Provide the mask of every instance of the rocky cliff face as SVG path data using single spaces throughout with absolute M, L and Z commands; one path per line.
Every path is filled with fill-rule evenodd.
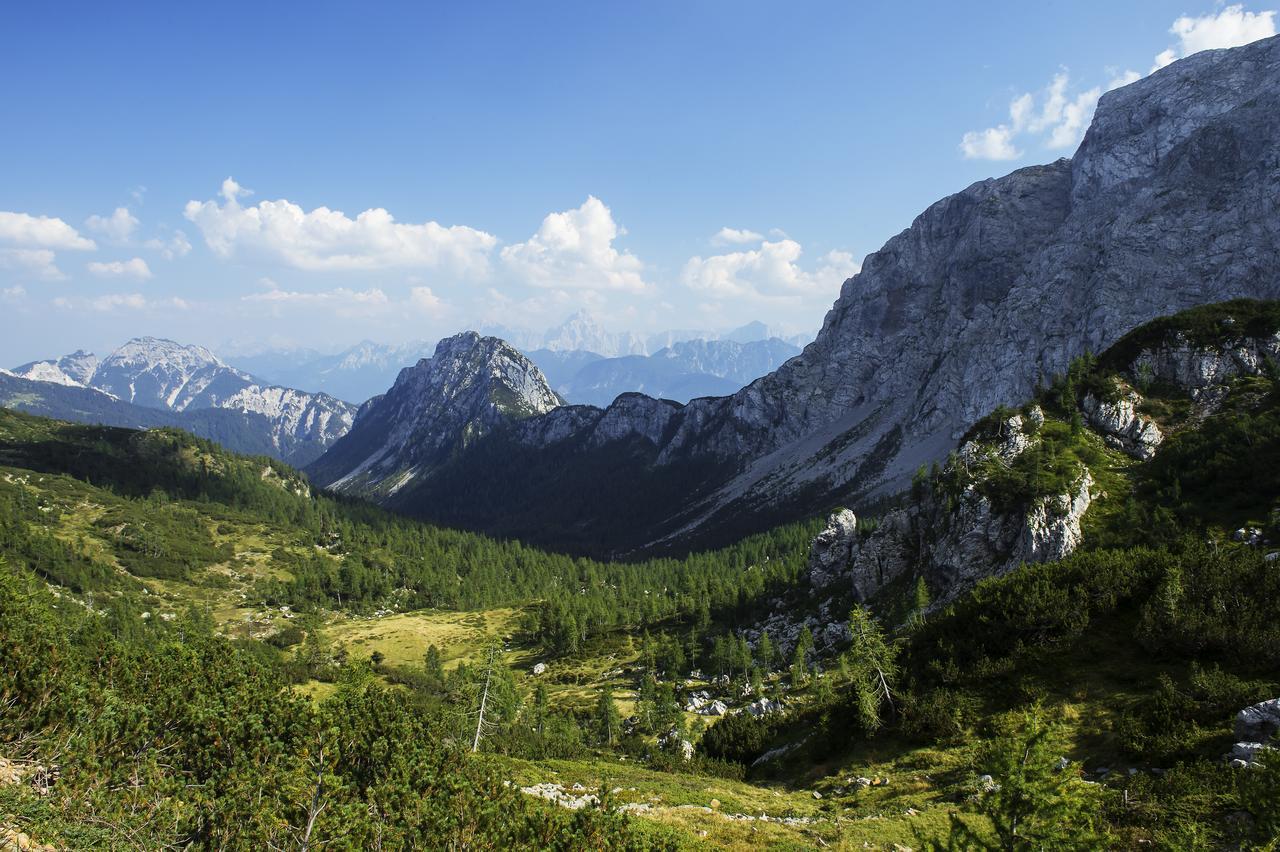
M 501 340 L 468 332 L 440 341 L 433 356 L 403 370 L 390 390 L 362 406 L 354 429 L 308 471 L 318 483 L 343 491 L 387 498 L 499 426 L 552 411 L 562 403 L 533 362 Z
M 1101 350 L 1141 322 L 1188 307 L 1235 297 L 1280 297 L 1280 42 L 1280 37 L 1229 50 L 1201 52 L 1102 97 L 1090 129 L 1075 157 L 979 182 L 933 205 L 865 262 L 859 274 L 845 282 L 816 339 L 800 355 L 731 396 L 694 400 L 673 413 L 664 402 L 629 400 L 610 417 L 611 437 L 649 442 L 645 456 L 632 455 L 628 476 L 676 478 L 694 462 L 715 473 L 648 524 L 647 539 L 614 543 L 620 547 L 665 547 L 700 535 L 704 541 L 740 532 L 749 517 L 785 518 L 835 503 L 885 496 L 900 491 L 918 465 L 941 458 L 974 421 L 997 406 L 1027 399 L 1038 380 L 1061 371 L 1081 352 Z M 578 449 L 565 463 L 594 469 L 609 447 L 580 438 L 599 424 L 599 416 L 577 412 L 519 430 L 528 447 L 541 450 L 558 441 Z M 424 494 L 419 508 L 428 515 L 443 502 L 469 499 L 465 493 Z M 597 518 L 565 517 L 564 526 L 589 527 Z M 626 510 L 605 500 L 597 508 L 601 517 Z M 558 500 L 549 480 L 545 500 Z
M 1046 417 L 1036 404 L 999 422 L 996 440 L 967 440 L 923 490 L 915 487 L 909 503 L 886 514 L 870 532 L 859 534 L 856 514 L 846 509 L 834 513 L 812 544 L 808 569 L 809 584 L 818 592 L 850 593 L 865 602 L 901 578 L 921 577 L 945 601 L 986 577 L 1001 574 L 1021 564 L 1061 560 L 1076 550 L 1083 540 L 1081 523 L 1096 495 L 1093 471 L 1081 463 L 1066 489 L 998 509 L 984 486 L 995 465 L 1006 468 L 1038 444 Z M 1162 393 L 1191 403 L 1165 426 L 1171 430 L 1195 429 L 1227 399 L 1233 380 L 1280 369 L 1280 332 L 1270 326 L 1252 331 L 1238 327 L 1230 304 L 1210 309 L 1223 315 L 1208 330 L 1216 340 L 1196 342 L 1186 330 L 1156 325 L 1134 331 L 1103 357 L 1101 370 L 1090 381 L 1101 388 L 1082 391 L 1078 402 L 1081 419 L 1107 445 L 1142 462 L 1158 455 L 1166 433 L 1144 409 L 1146 401 L 1138 387 L 1158 387 Z M 1269 313 L 1250 306 L 1241 312 L 1279 323 L 1280 313 L 1273 302 Z M 960 484 L 958 494 L 940 483 Z
M 932 588 L 950 597 L 987 576 L 1004 573 L 1023 563 L 1060 560 L 1074 551 L 1081 541 L 1081 521 L 1091 502 L 1094 480 L 1088 469 L 1081 469 L 1070 489 L 1064 493 L 1037 497 L 1024 505 L 999 509 L 983 491 L 980 478 L 968 478 L 959 495 L 930 494 L 884 516 L 872 532 L 860 536 L 855 514 L 847 509 L 834 514 L 812 545 L 809 567 L 810 584 L 819 591 L 852 591 L 855 598 L 864 602 L 901 577 L 923 576 Z M 1002 441 L 992 444 L 966 443 L 949 463 L 957 468 L 976 469 L 985 456 L 1007 465 L 1036 443 L 1036 428 L 1045 421 L 1036 407 L 1026 415 L 1013 415 L 1001 425 Z

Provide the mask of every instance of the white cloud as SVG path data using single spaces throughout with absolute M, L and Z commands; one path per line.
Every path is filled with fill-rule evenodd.
M 802 269 L 798 262 L 802 252 L 802 246 L 794 240 L 784 239 L 772 242 L 765 241 L 758 249 L 735 252 L 703 258 L 694 256 L 686 263 L 682 273 L 682 282 L 692 289 L 708 293 L 715 297 L 751 298 L 764 301 L 775 300 L 790 300 L 809 295 L 830 296 L 838 290 L 840 283 L 858 271 L 858 265 L 849 252 L 832 251 L 820 258 L 818 268 L 812 272 Z
M 422 314 L 435 315 L 441 313 L 444 307 L 443 301 L 433 293 L 430 287 L 422 286 L 411 287 L 409 298 L 410 305 Z
M 156 238 L 150 239 L 144 244 L 146 248 L 157 251 L 163 259 L 168 260 L 182 257 L 189 253 L 192 247 L 185 233 L 179 229 L 167 240 Z
M 1021 157 L 1024 152 L 1017 144 L 1018 139 L 1038 138 L 1045 148 L 1055 150 L 1071 148 L 1081 141 L 1104 89 L 1099 86 L 1076 92 L 1071 91 L 1069 72 L 1064 69 L 1054 76 L 1048 86 L 1039 93 L 1024 93 L 1010 100 L 1008 121 L 987 129 L 967 132 L 962 138 L 960 148 L 965 159 L 1012 160 Z M 1105 90 L 1110 90 L 1135 81 L 1141 77 L 1135 71 L 1124 71 L 1112 78 Z
M 1156 56 L 1152 71 L 1158 70 L 1178 59 L 1204 50 L 1240 46 L 1276 34 L 1276 11 L 1250 12 L 1244 10 L 1243 5 L 1238 4 L 1224 7 L 1219 12 L 1198 17 L 1182 16 L 1175 20 L 1169 31 L 1178 38 L 1178 45 L 1170 47 Z
M 712 238 L 711 242 L 715 245 L 748 244 L 761 242 L 764 238 L 762 234 L 744 229 L 736 229 L 728 227 L 723 227 Z
M 304 270 L 362 270 L 399 267 L 445 268 L 463 274 L 483 274 L 488 269 L 488 254 L 497 242 L 494 236 L 466 226 L 445 227 L 433 221 L 417 224 L 398 223 L 386 209 L 367 209 L 352 219 L 340 211 L 320 207 L 308 212 L 288 200 L 266 201 L 245 208 L 239 199 L 250 193 L 229 177 L 222 185 L 222 201 L 187 202 L 185 216 L 200 228 L 206 243 L 221 258 L 258 257 Z
M 131 214 L 127 208 L 118 206 L 110 216 L 90 215 L 84 224 L 90 230 L 101 235 L 110 241 L 118 243 L 127 242 L 139 224 L 139 220 Z
M 279 289 L 268 279 L 264 279 L 269 289 L 241 297 L 242 301 L 269 308 L 275 314 L 285 310 L 308 309 L 318 310 L 345 318 L 379 316 L 399 306 L 380 288 L 374 287 L 362 290 L 340 287 L 328 290 L 314 291 L 291 291 Z
M 55 307 L 66 310 L 87 310 L 97 312 L 111 312 L 121 310 L 139 311 L 144 310 L 168 309 L 185 310 L 191 308 L 191 304 L 180 298 L 175 297 L 155 299 L 149 299 L 142 294 L 136 293 L 114 293 L 86 299 L 62 297 L 55 298 L 52 303 Z
M 126 261 L 90 262 L 85 265 L 91 274 L 101 277 L 129 277 L 144 280 L 150 278 L 152 274 L 146 262 L 141 258 L 135 257 Z
M 1114 73 L 1106 87 L 1097 86 L 1071 93 L 1068 73 L 1064 68 L 1038 96 L 1026 92 L 1011 100 L 1008 121 L 983 130 L 968 131 L 962 138 L 959 148 L 966 159 L 1013 160 L 1024 155 L 1017 140 L 1038 137 L 1045 148 L 1059 150 L 1074 147 L 1082 138 L 1102 93 L 1138 81 L 1142 75 L 1132 69 Z M 1178 43 L 1156 55 L 1152 70 L 1158 70 L 1181 58 L 1206 49 L 1234 47 L 1276 34 L 1275 11 L 1249 12 L 1237 3 L 1202 17 L 1182 16 L 1175 20 L 1169 31 L 1178 38 Z
M 59 218 L 43 216 L 34 216 L 24 213 L 0 211 L 0 241 L 24 248 L 63 250 L 96 250 L 96 244 L 90 239 L 83 237 L 71 226 Z
M 536 233 L 525 242 L 503 247 L 501 257 L 506 268 L 524 283 L 539 287 L 593 291 L 604 290 L 640 293 L 650 289 L 642 276 L 643 264 L 636 256 L 613 247 L 613 240 L 626 232 L 614 222 L 610 209 L 595 196 L 590 196 L 579 208 L 547 215 Z
M 17 285 L 0 290 L 0 301 L 11 302 L 19 302 L 25 298 L 27 291 L 21 285 Z
M 961 143 L 962 152 L 966 159 L 1009 160 L 1018 158 L 1022 153 L 1012 144 L 1013 129 L 1005 124 L 979 131 L 969 131 L 964 134 Z
M 65 277 L 55 264 L 55 253 L 48 249 L 0 249 L 0 269 L 15 270 L 41 280 L 59 280 Z

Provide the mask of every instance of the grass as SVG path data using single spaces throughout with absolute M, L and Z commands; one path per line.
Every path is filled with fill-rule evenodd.
M 493 638 L 505 639 L 515 633 L 521 610 L 516 607 L 483 611 L 466 612 L 422 611 L 366 618 L 339 615 L 325 625 L 324 634 L 336 649 L 346 649 L 351 658 L 367 658 L 375 651 L 381 653 L 385 664 L 390 666 L 421 665 L 428 647 L 435 644 L 446 667 L 479 660 L 484 643 Z M 527 649 L 513 649 L 507 653 L 507 663 L 520 668 L 529 654 Z
M 816 799 L 813 786 L 796 787 L 736 781 L 722 778 L 655 771 L 635 764 L 601 757 L 595 760 L 533 762 L 513 759 L 502 759 L 502 766 L 518 784 L 557 783 L 568 789 L 580 784 L 587 791 L 610 790 L 613 805 L 638 804 L 648 807 L 635 818 L 653 821 L 685 832 L 689 838 L 717 848 L 736 850 L 769 849 L 810 849 L 821 846 L 843 849 L 892 849 L 894 845 L 917 846 L 916 832 L 931 836 L 945 834 L 952 806 L 920 795 L 913 784 L 905 782 L 887 787 L 862 789 L 838 797 L 829 790 Z

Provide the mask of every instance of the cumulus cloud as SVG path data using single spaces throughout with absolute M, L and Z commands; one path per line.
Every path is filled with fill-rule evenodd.
M 59 218 L 44 216 L 33 216 L 27 213 L 0 211 L 0 241 L 23 248 L 59 250 L 96 250 L 95 242 L 79 234 L 77 230 Z
M 637 256 L 613 247 L 614 240 L 625 232 L 613 219 L 610 209 L 596 197 L 590 196 L 579 208 L 547 215 L 536 233 L 526 241 L 505 247 L 500 251 L 504 267 L 524 283 L 539 287 L 590 291 L 603 290 L 639 293 L 650 289 L 642 276 L 643 264 Z
M 84 224 L 89 230 L 99 234 L 110 241 L 118 243 L 127 242 L 139 224 L 139 220 L 131 214 L 126 207 L 118 207 L 108 216 L 90 215 Z
M 169 239 L 152 238 L 144 244 L 146 248 L 156 251 L 166 260 L 170 260 L 182 257 L 189 253 L 192 247 L 189 240 L 183 231 L 177 230 Z
M 289 291 L 273 288 L 264 292 L 250 294 L 242 297 L 244 301 L 275 304 L 326 305 L 348 304 L 353 305 L 382 306 L 388 304 L 389 299 L 381 288 L 371 288 L 364 290 L 354 290 L 347 288 L 339 288 L 323 291 Z
M 123 261 L 97 262 L 90 262 L 85 266 L 91 274 L 100 277 L 113 277 L 117 278 L 128 277 L 143 280 L 150 278 L 152 273 L 144 259 L 138 257 Z
M 763 242 L 757 249 L 689 259 L 682 272 L 682 282 L 690 288 L 716 297 L 749 298 L 763 301 L 790 300 L 809 295 L 829 296 L 835 292 L 843 281 L 858 271 L 858 265 L 849 252 L 831 251 L 821 257 L 815 270 L 807 271 L 799 265 L 803 247 L 793 239 Z
M 353 218 L 323 206 L 308 212 L 289 200 L 264 201 L 252 206 L 243 206 L 240 199 L 250 193 L 229 177 L 221 187 L 221 200 L 189 201 L 184 210 L 184 216 L 198 226 L 209 248 L 221 258 L 259 257 L 303 270 L 363 270 L 387 268 L 441 268 L 464 274 L 483 274 L 488 269 L 488 254 L 498 241 L 491 234 L 464 226 L 445 227 L 431 220 L 421 224 L 398 223 L 385 208 L 368 209 Z
M 1156 71 L 1179 59 L 1204 50 L 1240 46 L 1276 34 L 1276 11 L 1250 12 L 1244 10 L 1243 5 L 1237 4 L 1223 8 L 1219 12 L 1198 17 L 1182 16 L 1175 20 L 1169 32 L 1178 38 L 1178 43 L 1157 55 L 1151 70 Z
M 961 142 L 961 150 L 967 159 L 1010 160 L 1020 157 L 1022 152 L 1013 144 L 1014 129 L 1005 124 L 983 130 L 965 132 Z
M 1104 90 L 1100 85 L 1081 91 L 1072 91 L 1069 72 L 1064 69 L 1054 76 L 1048 86 L 1039 93 L 1023 93 L 1010 101 L 1008 121 L 987 129 L 967 132 L 962 138 L 960 146 L 962 153 L 967 159 L 1012 160 L 1022 156 L 1023 150 L 1018 147 L 1016 139 L 1036 136 L 1048 149 L 1063 149 L 1072 147 L 1079 143 L 1093 115 L 1098 100 Z M 1126 71 L 1112 79 L 1106 90 L 1138 80 L 1136 72 Z
M 37 279 L 46 280 L 60 280 L 66 277 L 57 266 L 55 252 L 48 249 L 23 249 L 1 248 L 0 253 L 0 269 L 13 270 Z
M 723 227 L 712 238 L 711 242 L 715 245 L 736 245 L 756 243 L 760 242 L 765 238 L 762 234 L 748 230 Z
M 421 313 L 429 315 L 436 315 L 442 312 L 444 305 L 443 301 L 434 293 L 430 287 L 422 286 L 415 286 L 410 289 L 409 300 L 410 306 Z
M 966 159 L 1013 160 L 1024 155 L 1017 140 L 1037 137 L 1047 149 L 1066 149 L 1078 144 L 1093 115 L 1098 98 L 1106 91 L 1135 82 L 1143 76 L 1132 69 L 1114 73 L 1105 87 L 1097 86 L 1075 92 L 1071 92 L 1068 71 L 1062 70 L 1039 95 L 1024 93 L 1011 100 L 1008 120 L 993 127 L 968 132 L 961 138 L 960 149 Z M 1276 34 L 1275 11 L 1250 12 L 1238 3 L 1201 17 L 1182 16 L 1175 20 L 1169 31 L 1179 42 L 1157 55 L 1151 71 L 1156 71 L 1181 58 L 1206 49 L 1234 47 Z
M 21 285 L 16 285 L 0 290 L 0 301 L 14 303 L 22 301 L 25 297 L 27 292 Z
M 139 292 L 107 294 L 91 298 L 79 298 L 59 297 L 54 299 L 52 303 L 55 307 L 66 310 L 85 310 L 97 312 L 134 311 L 166 309 L 185 310 L 191 307 L 189 302 L 177 297 L 149 299 Z

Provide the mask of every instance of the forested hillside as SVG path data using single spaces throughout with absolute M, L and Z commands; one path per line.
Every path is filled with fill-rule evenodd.
M 317 492 L 293 469 L 265 457 L 238 456 L 180 431 L 95 428 L 0 411 L 0 665 L 1 822 L 55 848 L 698 848 L 865 848 L 1270 848 L 1280 830 L 1280 768 L 1246 737 L 1267 738 L 1266 727 L 1232 730 L 1240 710 L 1280 696 L 1279 568 L 1274 553 L 1280 538 L 1280 371 L 1255 348 L 1280 333 L 1280 304 L 1235 301 L 1143 326 L 1103 354 L 1081 358 L 1019 409 L 999 410 L 976 426 L 950 461 L 921 474 L 897 503 L 857 522 L 858 548 L 883 539 L 897 512 L 931 521 L 905 568 L 864 596 L 842 578 L 817 584 L 809 556 L 818 520 L 762 532 L 721 551 L 636 562 L 598 562 L 428 525 Z M 928 552 L 975 498 L 1008 513 L 1073 488 L 1086 471 L 1093 484 L 1077 547 L 1062 561 L 987 569 L 972 587 L 932 568 Z M 1201 353 L 1222 367 L 1200 391 L 1163 381 L 1156 351 Z M 1124 430 L 1098 412 L 1125 399 L 1134 405 Z M 997 452 L 1016 437 L 1017 454 Z

